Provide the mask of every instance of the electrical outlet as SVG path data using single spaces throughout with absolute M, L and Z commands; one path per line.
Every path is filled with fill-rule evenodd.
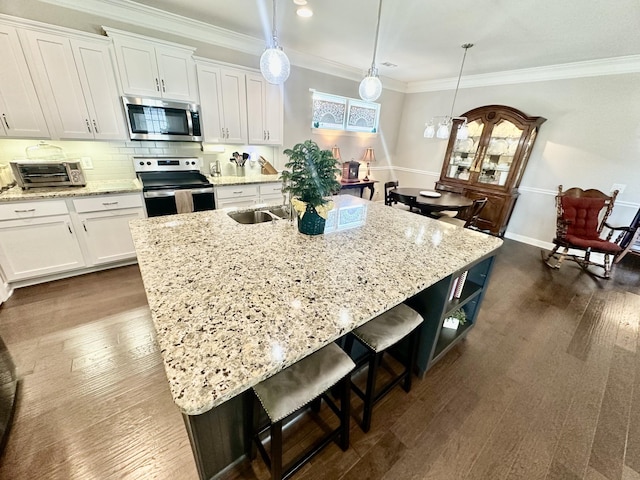
M 618 195 L 621 196 L 624 191 L 626 187 L 626 185 L 624 184 L 613 184 L 610 191 L 611 192 L 618 190 Z
M 91 157 L 81 157 L 81 161 L 83 169 L 93 169 L 93 165 Z

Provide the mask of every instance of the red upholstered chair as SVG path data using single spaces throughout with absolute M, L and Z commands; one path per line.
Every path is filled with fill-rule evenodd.
M 609 278 L 611 271 L 611 259 L 615 262 L 617 257 L 625 250 L 620 243 L 630 227 L 613 227 L 608 224 L 607 220 L 613 208 L 618 191 L 614 191 L 611 196 L 594 189 L 584 190 L 580 188 L 573 188 L 563 191 L 560 184 L 556 198 L 557 218 L 557 227 L 556 236 L 553 240 L 555 246 L 551 252 L 547 254 L 543 251 L 543 259 L 549 267 L 559 269 L 565 257 L 576 262 L 591 274 L 604 278 Z M 604 254 L 604 262 L 594 261 L 591 257 L 592 253 Z M 604 269 L 602 276 L 588 269 L 593 266 Z M 584 251 L 583 255 L 569 254 L 570 249 Z M 623 231 L 616 239 L 611 241 L 615 230 Z M 603 237 L 603 231 L 606 226 L 608 233 Z M 562 248 L 562 253 L 557 252 Z

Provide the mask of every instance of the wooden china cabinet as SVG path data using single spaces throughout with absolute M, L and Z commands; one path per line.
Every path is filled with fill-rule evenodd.
M 503 235 L 519 194 L 518 188 L 540 126 L 547 119 L 540 117 L 531 117 L 516 109 L 507 106 L 489 105 L 470 110 L 462 116 L 467 118 L 469 134 L 467 139 L 457 139 L 458 128 L 464 120 L 454 120 L 452 130 L 444 160 L 440 178 L 436 183 L 437 189 L 459 192 L 472 199 L 487 197 L 488 201 L 477 223 L 478 228 L 499 236 Z

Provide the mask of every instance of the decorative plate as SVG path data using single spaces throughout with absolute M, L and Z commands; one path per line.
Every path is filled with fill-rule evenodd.
M 436 198 L 441 197 L 441 193 L 433 191 L 427 190 L 423 191 L 419 191 L 420 195 L 427 197 Z

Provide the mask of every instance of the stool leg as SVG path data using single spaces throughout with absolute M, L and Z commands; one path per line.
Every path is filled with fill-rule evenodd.
M 270 431 L 271 435 L 271 460 L 271 476 L 272 480 L 282 480 L 282 420 L 272 424 Z
M 418 327 L 411 333 L 410 342 L 410 346 L 408 354 L 406 369 L 406 375 L 403 386 L 403 389 L 407 392 L 411 391 L 412 381 L 413 367 L 415 363 L 417 351 L 417 346 L 419 338 L 420 328 Z
M 256 457 L 256 449 L 253 442 L 253 438 L 255 429 L 254 420 L 255 405 L 253 392 L 251 389 L 244 393 L 243 401 L 244 413 L 244 433 L 245 451 L 249 459 L 252 460 Z
M 311 408 L 313 412 L 318 413 L 320 412 L 321 408 L 322 397 L 320 396 L 311 401 Z
M 383 352 L 372 354 L 369 364 L 369 367 L 365 397 L 364 402 L 362 429 L 366 434 L 370 429 L 373 405 L 374 401 L 376 376 L 378 368 Z
M 349 446 L 350 424 L 350 395 L 351 391 L 350 386 L 351 384 L 350 375 L 341 380 L 341 394 L 340 409 L 341 413 L 340 424 L 341 429 L 340 438 L 340 446 L 343 451 L 348 450 Z

